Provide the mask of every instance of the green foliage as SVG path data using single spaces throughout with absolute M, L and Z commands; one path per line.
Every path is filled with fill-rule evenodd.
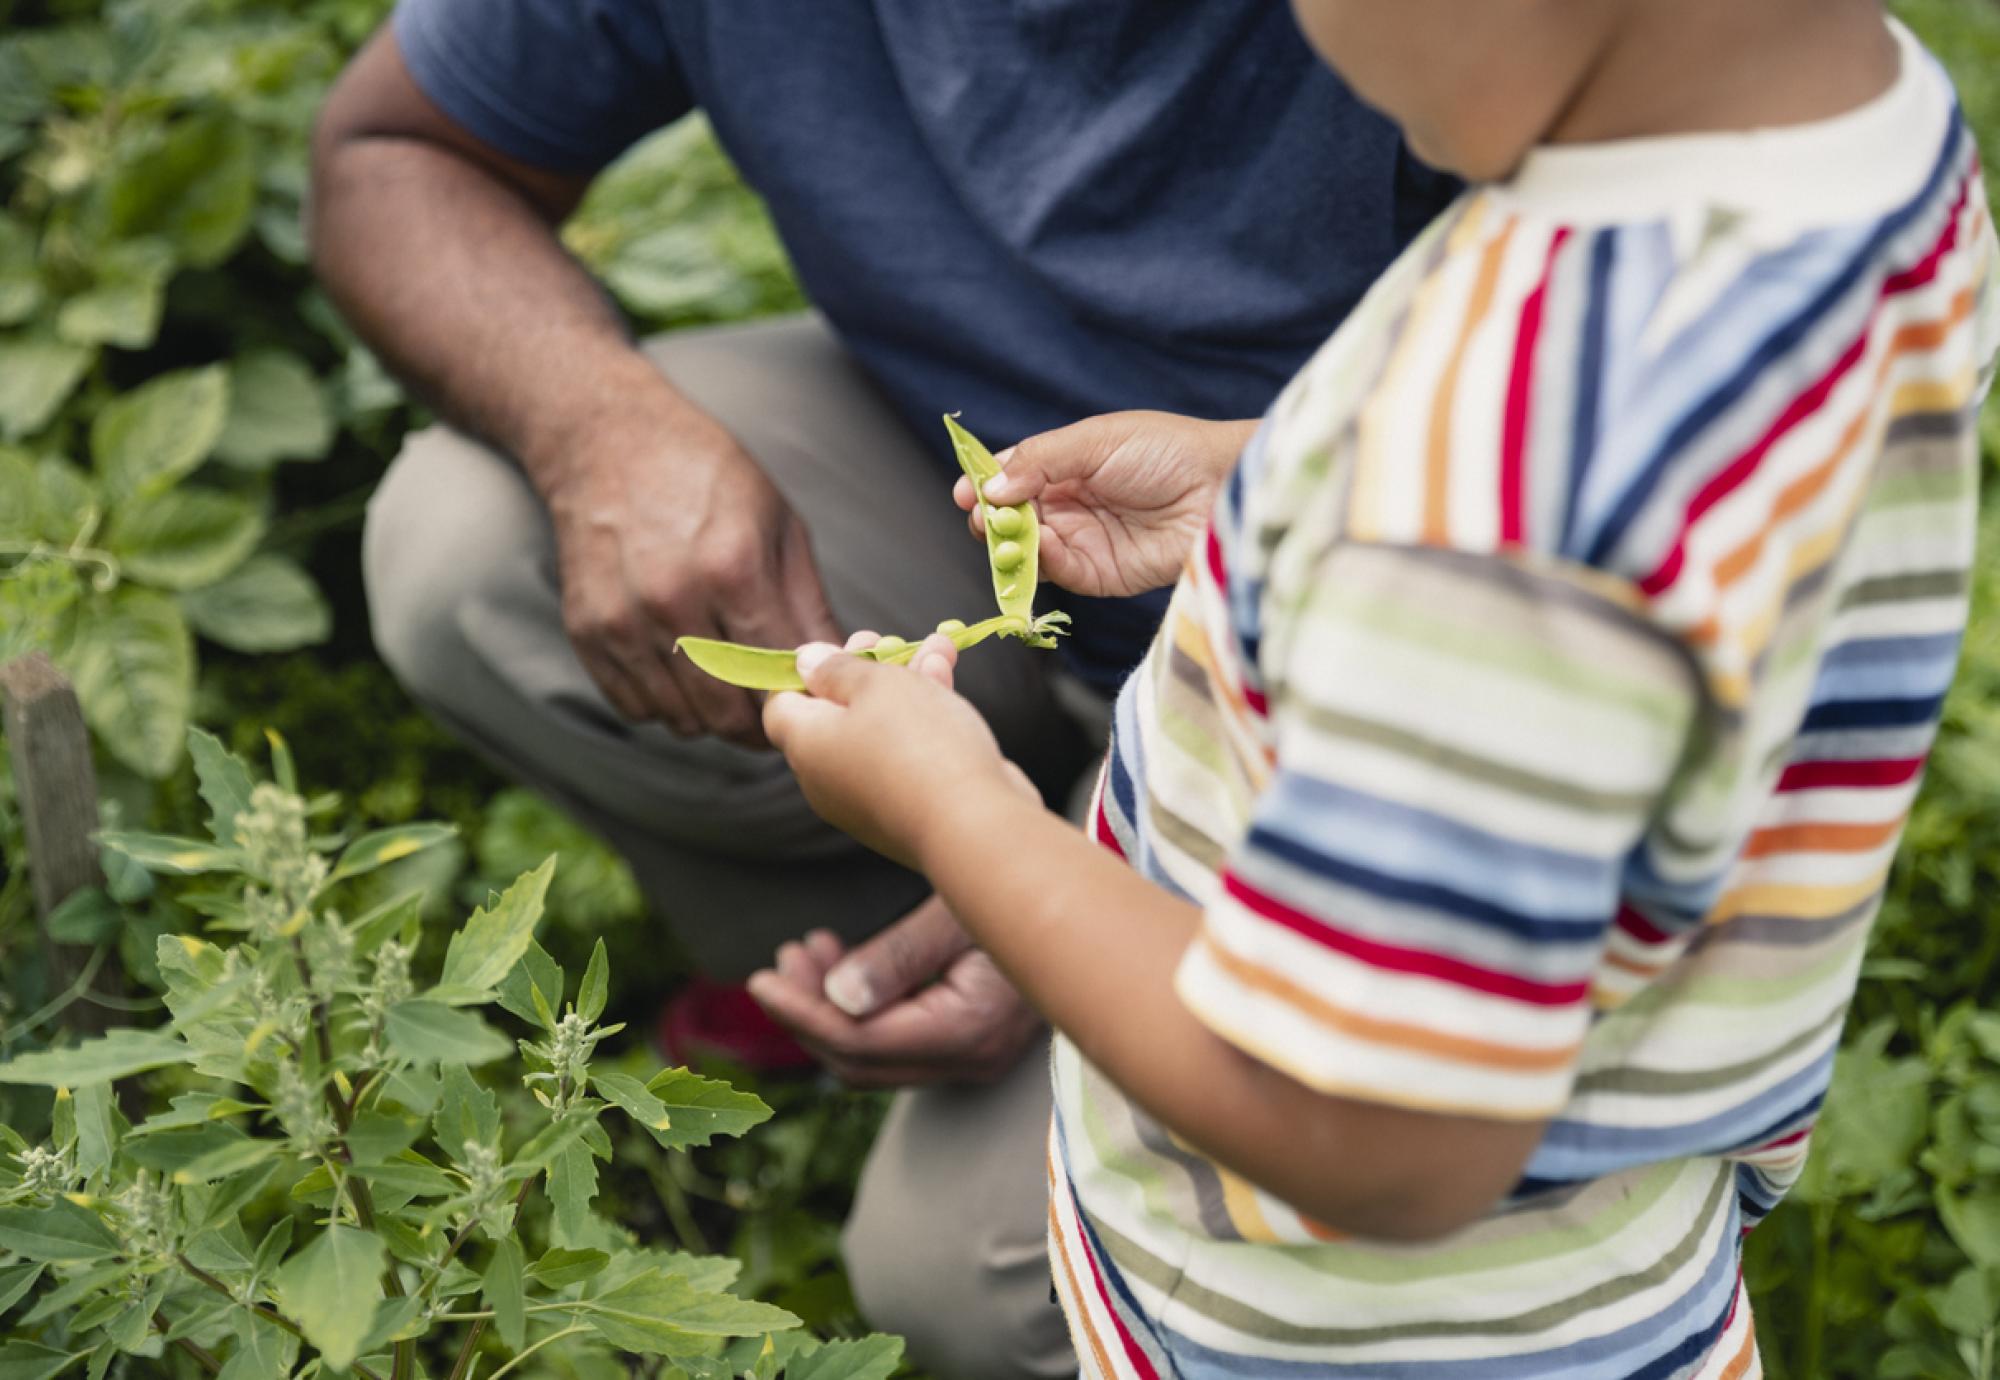
M 437 983 L 421 981 L 422 910 L 411 898 L 357 911 L 350 902 L 361 879 L 444 842 L 450 831 L 413 824 L 348 838 L 319 831 L 325 812 L 286 783 L 288 754 L 275 753 L 279 781 L 256 781 L 247 763 L 198 732 L 190 745 L 210 826 L 201 838 L 110 832 L 106 847 L 167 878 L 222 942 L 169 933 L 156 940 L 168 1018 L 158 1030 L 126 1030 L 0 1062 L 0 1083 L 54 1089 L 47 1136 L 35 1142 L 0 1127 L 0 1305 L 12 1326 L 0 1349 L 0 1374 L 56 1374 L 78 1361 L 100 1376 L 122 1355 L 230 1376 L 468 1376 L 478 1356 L 505 1372 L 578 1374 L 595 1358 L 664 1357 L 685 1377 L 791 1373 L 881 1377 L 901 1352 L 890 1338 L 826 1348 L 808 1339 L 771 1340 L 799 1326 L 792 1312 L 734 1294 L 736 1263 L 648 1249 L 597 1211 L 600 1161 L 611 1161 L 620 1121 L 671 1151 L 746 1132 L 772 1114 L 759 1098 L 677 1068 L 643 1079 L 598 1062 L 597 1047 L 622 1027 L 603 1023 L 610 964 L 600 943 L 576 989 L 534 938 L 557 864 L 551 858 L 490 899 L 447 938 Z M 529 1098 L 503 1100 L 471 1072 L 519 1049 L 508 1076 Z M 152 1073 L 147 1116 L 112 1095 L 112 1082 Z M 481 1010 L 497 1005 L 523 1023 L 525 1038 L 510 1040 Z

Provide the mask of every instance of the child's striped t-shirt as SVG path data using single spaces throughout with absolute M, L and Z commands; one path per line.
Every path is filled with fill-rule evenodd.
M 1441 1242 L 1398 1246 L 1343 1239 L 1176 1140 L 1060 1040 L 1051 1157 L 1053 1267 L 1086 1375 L 1446 1378 L 1741 1377 L 1758 1373 L 1739 1243 L 1799 1172 L 1893 854 L 1930 745 L 1965 623 L 1977 480 L 1976 414 L 2000 331 L 1994 232 L 1973 146 L 1941 68 L 1900 28 L 1904 72 L 1890 91 L 1848 116 L 1783 130 L 1539 150 L 1508 183 L 1472 192 L 1414 246 L 1281 398 L 1224 489 L 1154 647 L 1123 691 L 1091 826 L 1099 842 L 1205 913 L 1177 983 L 1194 1014 L 1243 1050 L 1326 1094 L 1457 1114 L 1550 1122 L 1523 1182 L 1488 1218 Z

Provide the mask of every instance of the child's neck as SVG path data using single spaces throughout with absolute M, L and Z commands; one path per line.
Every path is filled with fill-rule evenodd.
M 1898 49 L 1883 22 L 1878 0 L 1676 0 L 1672 3 L 1639 4 L 1547 136 L 1546 143 L 1576 143 L 1793 125 L 1834 117 L 1868 102 L 1892 85 L 1898 73 Z

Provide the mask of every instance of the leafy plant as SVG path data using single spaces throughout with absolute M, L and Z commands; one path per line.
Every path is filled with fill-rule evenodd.
M 470 1375 L 481 1357 L 507 1357 L 487 1374 L 594 1374 L 588 1358 L 646 1357 L 682 1376 L 886 1377 L 899 1362 L 900 1344 L 887 1337 L 824 1345 L 798 1332 L 792 1313 L 731 1294 L 737 1262 L 642 1247 L 592 1210 L 612 1114 L 669 1151 L 743 1133 L 771 1115 L 761 1099 L 678 1068 L 640 1079 L 598 1059 L 611 975 L 601 941 L 575 986 L 533 937 L 556 866 L 551 858 L 480 907 L 449 937 L 435 983 L 419 981 L 420 898 L 408 894 L 350 916 L 341 903 L 358 880 L 450 837 L 442 826 L 411 824 L 347 839 L 315 832 L 334 802 L 301 796 L 283 740 L 273 738 L 274 781 L 257 781 L 244 761 L 198 730 L 189 739 L 209 823 L 205 838 L 108 833 L 107 849 L 184 887 L 182 898 L 224 942 L 171 933 L 156 944 L 170 1018 L 160 1030 L 128 1030 L 0 1063 L 0 1081 L 55 1089 L 50 1136 L 38 1144 L 0 1126 L 0 1311 L 13 1310 L 14 1330 L 0 1348 L 0 1375 L 50 1380 L 77 1364 L 102 1377 L 119 1356 L 181 1357 L 174 1365 L 229 1377 Z M 506 1060 L 519 1049 L 514 1119 L 470 1070 Z M 167 1097 L 133 1121 L 112 1085 L 143 1074 Z M 523 1024 L 527 1037 L 511 1041 L 482 1012 L 496 1006 Z

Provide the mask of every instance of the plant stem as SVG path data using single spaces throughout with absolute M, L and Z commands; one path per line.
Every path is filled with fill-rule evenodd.
M 257 1316 L 302 1340 L 307 1340 L 303 1331 L 298 1325 L 268 1306 L 252 1301 L 240 1300 L 224 1282 L 195 1264 L 183 1254 L 175 1256 L 176 1262 L 183 1271 L 198 1282 L 232 1302 L 247 1309 Z M 380 1376 L 357 1361 L 351 1367 L 352 1372 L 362 1380 L 383 1380 Z
M 212 1375 L 219 1374 L 222 1368 L 222 1362 L 204 1348 L 187 1338 L 170 1338 L 171 1343 L 191 1357 Z M 156 1311 L 152 1321 L 164 1337 L 170 1332 L 170 1326 L 162 1313 Z
M 500 1380 L 510 1372 L 516 1369 L 531 1355 L 554 1342 L 576 1334 L 591 1331 L 588 1326 L 577 1324 L 556 1332 L 527 1347 L 489 1376 L 487 1380 Z
M 476 1348 L 489 1323 L 490 1316 L 477 1319 L 468 1331 L 450 1374 L 449 1380 L 465 1380 Z M 455 1236 L 437 1267 L 437 1271 L 425 1285 L 422 1292 L 427 1293 L 435 1284 L 470 1234 L 474 1223 L 468 1222 Z M 510 1224 L 517 1222 L 520 1209 L 535 1182 L 532 1177 L 523 1182 L 514 1199 Z

